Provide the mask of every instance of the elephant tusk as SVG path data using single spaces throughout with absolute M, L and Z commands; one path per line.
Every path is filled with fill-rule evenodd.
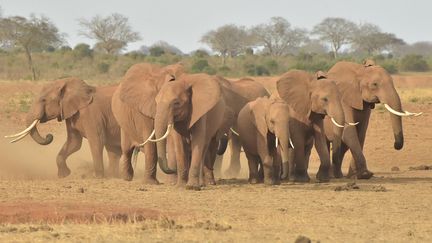
M 332 117 L 331 116 L 331 120 L 334 125 L 341 128 L 344 128 L 344 126 L 337 123 L 335 119 Z
M 154 139 L 148 139 L 148 141 L 154 142 L 158 142 L 163 140 L 166 139 L 170 132 L 172 125 L 173 124 L 169 124 L 167 127 L 166 133 L 160 138 L 157 138 L 153 140 Z
M 397 111 L 392 108 L 387 104 L 384 104 L 384 107 L 390 112 L 395 115 L 403 117 L 410 116 L 418 116 L 422 114 L 422 112 L 418 113 L 414 113 L 408 112 L 407 111 L 401 112 Z
M 276 137 L 275 145 L 277 149 L 279 141 L 277 140 L 279 140 L 277 136 Z
M 10 135 L 5 136 L 5 138 L 10 138 L 19 137 L 25 134 L 27 135 L 30 131 L 32 129 L 36 126 L 39 121 L 39 119 L 35 119 L 37 120 L 34 120 L 32 124 L 24 130 L 23 131 L 16 134 Z
M 292 141 L 290 137 L 289 141 L 292 148 L 294 149 L 294 146 Z
M 138 147 L 139 148 L 144 146 L 147 142 L 152 141 L 152 137 L 154 136 L 155 132 L 154 128 L 152 132 L 145 142 L 142 143 L 135 146 L 136 147 Z
M 405 111 L 405 113 L 410 115 L 411 116 L 415 116 L 415 117 L 419 116 L 423 114 L 423 112 L 416 113 L 412 113 L 407 111 Z
M 359 122 L 352 123 L 348 122 L 347 124 L 346 122 L 346 125 L 353 126 L 355 126 L 359 124 Z
M 21 140 L 29 134 L 30 133 L 25 133 L 20 136 L 16 138 L 11 141 L 10 142 L 10 143 L 14 143 L 20 141 Z
M 230 128 L 231 132 L 237 136 L 239 136 L 239 132 L 238 134 L 233 128 Z

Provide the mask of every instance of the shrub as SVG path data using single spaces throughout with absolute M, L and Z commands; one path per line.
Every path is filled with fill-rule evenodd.
M 322 71 L 326 71 L 330 69 L 334 64 L 334 62 L 331 62 L 323 60 L 319 60 L 317 61 L 310 61 L 312 62 L 304 61 L 298 61 L 298 62 L 294 64 L 293 68 L 307 71 L 312 72 L 316 72 L 320 70 Z
M 262 65 L 259 65 L 257 66 L 253 64 L 245 64 L 244 66 L 244 70 L 245 68 L 247 74 L 251 76 L 266 76 L 270 75 L 270 73 L 268 69 Z
M 207 68 L 209 67 L 209 64 L 207 60 L 205 59 L 200 59 L 196 61 L 192 64 L 191 70 L 193 73 L 197 73 L 202 72 Z
M 396 63 L 392 62 L 383 62 L 385 63 L 381 63 L 380 66 L 384 68 L 387 72 L 391 74 L 395 74 L 398 73 L 398 68 Z
M 97 66 L 97 70 L 98 68 L 99 73 L 108 73 L 108 72 L 110 68 L 110 64 L 103 62 L 101 64 L 100 62 Z
M 407 55 L 403 57 L 400 62 L 400 69 L 406 71 L 415 71 L 422 72 L 427 71 L 429 70 L 429 66 L 425 59 L 420 55 Z
M 158 57 L 163 56 L 161 55 L 165 54 L 165 50 L 162 47 L 158 46 L 153 46 L 155 47 L 151 47 L 149 50 L 151 56 Z
M 74 47 L 73 54 L 76 58 L 78 58 L 93 57 L 93 51 L 88 44 L 82 43 L 80 44 L 78 44 Z
M 265 67 L 273 73 L 276 73 L 278 71 L 279 67 L 279 65 L 277 61 L 275 60 L 267 60 L 269 61 L 265 62 Z
M 197 50 L 192 53 L 192 55 L 193 57 L 202 58 L 208 57 L 209 55 L 209 54 L 206 50 L 200 49 Z

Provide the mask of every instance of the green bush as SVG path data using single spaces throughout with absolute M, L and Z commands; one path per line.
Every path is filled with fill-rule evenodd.
M 320 70 L 322 71 L 326 71 L 330 69 L 334 64 L 335 63 L 331 61 L 319 60 L 317 61 L 310 61 L 312 62 L 304 61 L 298 61 L 298 62 L 294 64 L 293 68 L 296 69 L 303 70 L 311 72 L 316 72 Z
M 265 66 L 261 65 L 249 64 L 245 64 L 244 67 L 245 70 L 248 75 L 253 76 L 266 76 L 270 75 L 270 72 Z
M 209 67 L 209 63 L 208 62 L 206 59 L 199 59 L 193 63 L 191 67 L 191 71 L 194 73 L 204 72 L 205 69 Z
M 158 46 L 153 46 L 155 47 L 151 47 L 149 50 L 151 56 L 158 57 L 163 56 L 161 55 L 165 54 L 165 50 L 162 47 Z
M 398 67 L 396 63 L 392 62 L 383 62 L 385 63 L 381 63 L 380 66 L 384 68 L 387 72 L 391 74 L 395 74 L 398 73 Z
M 74 47 L 73 54 L 75 57 L 81 59 L 81 58 L 90 57 L 90 58 L 93 57 L 93 51 L 88 44 L 82 43 L 80 44 L 78 44 Z
M 108 73 L 110 68 L 110 64 L 103 62 L 101 64 L 100 62 L 97 66 L 98 71 L 103 74 L 104 73 Z
M 207 51 L 205 50 L 199 49 L 195 51 L 192 54 L 193 57 L 202 58 L 208 57 L 209 55 Z
M 420 55 L 407 55 L 403 57 L 400 62 L 400 69 L 404 71 L 415 71 L 422 72 L 427 71 L 429 70 L 429 66 L 425 59 Z
M 272 73 L 277 73 L 279 68 L 279 65 L 277 61 L 272 59 L 273 60 L 269 60 L 265 62 L 265 67 Z

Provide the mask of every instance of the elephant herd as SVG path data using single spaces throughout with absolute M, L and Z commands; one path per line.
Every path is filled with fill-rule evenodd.
M 57 80 L 44 86 L 27 115 L 26 122 L 28 126 L 23 132 L 5 137 L 13 138 L 12 142 L 17 142 L 29 134 L 39 144 L 46 145 L 52 142 L 53 137 L 50 133 L 44 137 L 39 134 L 37 125 L 55 119 L 66 122 L 67 139 L 57 156 L 58 177 L 67 177 L 71 172 L 66 163 L 67 157 L 80 149 L 83 137 L 88 139 L 96 177 L 104 177 L 103 148 L 107 150 L 109 161 L 108 176 L 132 180 L 137 156 L 140 151 L 145 154 L 144 184 L 159 184 L 156 177 L 157 165 L 180 186 L 199 191 L 202 185 L 215 185 L 214 168 L 221 170 L 217 158 L 224 153 L 230 139 L 231 149 L 230 174 L 236 176 L 240 169 L 240 152 L 242 147 L 248 161 L 250 183 L 280 184 L 281 180 L 309 182 L 308 168 L 309 158 L 314 145 L 320 160 L 320 166 L 316 176 L 317 180 L 323 182 L 343 177 L 341 166 L 345 153 L 350 149 L 353 159 L 347 176 L 362 179 L 370 179 L 374 174 L 368 170 L 363 148 L 371 111 L 377 103 L 382 103 L 390 113 L 395 142 L 394 149 L 402 149 L 404 141 L 401 116 L 417 116 L 421 114 L 403 111 L 400 99 L 389 73 L 370 59 L 361 64 L 343 61 L 337 63 L 326 73 L 320 71 L 313 75 L 305 71 L 291 70 L 280 76 L 275 84 L 276 91 L 270 94 L 261 83 L 248 78 L 232 81 L 219 76 L 185 73 L 182 63 L 162 67 L 154 64 L 145 63 L 135 64 L 128 70 L 119 84 L 102 87 L 93 87 L 78 78 L 68 78 Z

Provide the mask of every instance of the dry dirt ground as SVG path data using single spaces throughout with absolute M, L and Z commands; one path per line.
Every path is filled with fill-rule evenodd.
M 365 152 L 369 167 L 376 174 L 373 179 L 355 182 L 349 179 L 333 180 L 329 183 L 283 184 L 279 186 L 249 185 L 246 180 L 247 170 L 245 160 L 242 154 L 242 170 L 239 179 L 221 178 L 216 186 L 210 186 L 199 192 L 183 190 L 166 184 L 155 186 L 143 186 L 140 180 L 143 166 L 142 154 L 139 163 L 139 170 L 133 182 L 127 182 L 120 179 L 93 179 L 91 159 L 86 142 L 81 150 L 69 158 L 68 163 L 73 173 L 66 179 L 56 179 L 55 156 L 65 140 L 64 124 L 54 122 L 39 126 L 42 133 L 52 132 L 56 138 L 50 146 L 39 146 L 28 138 L 17 144 L 11 144 L 5 139 L 0 139 L 0 242 L 45 242 L 49 241 L 70 242 L 168 242 L 294 242 L 298 236 L 303 235 L 316 242 L 432 242 L 432 170 L 412 170 L 408 168 L 423 165 L 432 166 L 432 77 L 413 77 L 395 76 L 395 83 L 403 99 L 404 107 L 413 112 L 423 111 L 425 115 L 415 118 L 404 118 L 405 147 L 400 151 L 394 151 L 389 116 L 380 106 L 373 112 L 365 148 Z M 0 136 L 6 135 L 22 129 L 24 113 L 33 94 L 38 92 L 41 84 L 0 82 Z M 319 163 L 315 154 L 311 158 L 310 175 L 315 174 Z M 270 90 L 273 84 L 272 78 L 260 78 Z M 345 170 L 349 162 L 349 155 L 344 162 Z

